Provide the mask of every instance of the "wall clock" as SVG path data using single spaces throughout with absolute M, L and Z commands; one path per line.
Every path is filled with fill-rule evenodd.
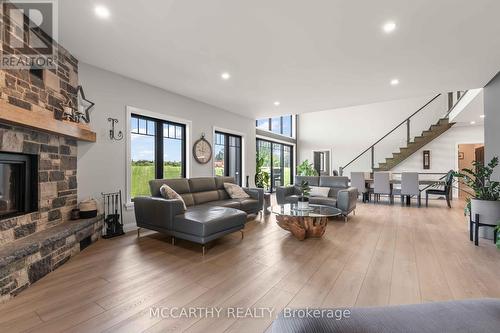
M 210 143 L 206 140 L 204 134 L 202 134 L 202 137 L 195 142 L 193 146 L 193 155 L 196 161 L 201 164 L 205 164 L 209 162 L 211 160 L 212 156 L 212 147 Z

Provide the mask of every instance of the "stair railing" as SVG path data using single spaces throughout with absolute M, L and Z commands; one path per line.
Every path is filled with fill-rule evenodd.
M 438 94 L 432 98 L 416 111 L 409 116 L 378 140 L 370 146 L 364 150 L 358 155 L 348 163 L 343 166 L 344 167 L 339 167 L 339 174 L 341 175 L 343 174 L 343 170 L 356 161 L 366 153 L 369 151 L 371 152 L 371 169 L 373 170 L 375 167 L 375 146 L 383 140 L 402 126 L 406 125 L 406 140 L 408 145 L 411 140 L 411 120 L 414 116 L 418 114 L 434 101 L 442 95 Z
M 375 146 L 391 134 L 404 125 L 406 125 L 406 141 L 408 145 L 411 141 L 411 119 L 422 111 L 429 105 L 442 95 L 438 94 L 435 96 L 404 120 L 370 146 L 364 150 L 358 155 L 348 163 L 343 166 L 344 167 L 339 167 L 339 174 L 342 175 L 343 174 L 343 170 L 356 161 L 369 151 L 370 151 L 371 155 L 371 168 L 373 172 L 375 165 Z M 456 91 L 457 97 L 455 104 L 453 101 L 453 93 L 449 93 L 449 101 L 451 100 L 448 110 L 443 119 L 448 119 L 450 114 L 461 100 L 466 94 L 467 90 L 465 91 Z

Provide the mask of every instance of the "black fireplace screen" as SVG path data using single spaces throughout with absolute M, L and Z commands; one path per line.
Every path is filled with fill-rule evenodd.
M 36 173 L 37 169 L 36 156 L 20 154 L 0 153 L 0 219 L 34 211 L 36 210 L 37 202 L 36 197 L 38 190 Z

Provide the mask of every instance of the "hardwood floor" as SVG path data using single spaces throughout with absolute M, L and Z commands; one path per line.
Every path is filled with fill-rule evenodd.
M 237 233 L 224 237 L 210 246 L 205 257 L 201 256 L 201 247 L 179 239 L 173 247 L 168 237 L 152 232 L 144 232 L 138 240 L 135 231 L 114 240 L 100 240 L 54 272 L 46 276 L 16 298 L 0 306 L 0 332 L 160 332 L 170 331 L 209 332 L 262 332 L 271 324 L 272 317 L 236 319 L 231 317 L 215 318 L 163 318 L 150 316 L 150 307 L 232 307 L 253 308 L 272 307 L 277 311 L 285 307 L 303 307 L 364 306 L 413 303 L 467 298 L 500 297 L 500 253 L 489 240 L 481 240 L 479 248 L 468 240 L 467 224 L 461 206 L 449 210 L 443 201 L 433 201 L 430 208 L 402 207 L 397 202 L 394 206 L 358 203 L 357 214 L 344 223 L 341 219 L 330 220 L 323 239 L 307 239 L 301 242 L 277 226 L 272 216 L 252 220 L 247 225 L 244 239 Z

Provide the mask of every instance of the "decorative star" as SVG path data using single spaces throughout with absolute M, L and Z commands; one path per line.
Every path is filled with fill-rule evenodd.
M 80 84 L 77 88 L 78 112 L 82 115 L 81 117 L 86 123 L 90 123 L 90 110 L 95 104 L 95 103 L 87 99 L 86 98 L 83 89 L 81 85 Z M 82 107 L 82 111 L 80 111 L 80 107 Z
M 72 98 L 65 92 L 62 93 L 65 99 L 64 101 L 60 103 L 61 106 L 63 110 L 62 118 L 64 119 L 68 119 L 71 121 L 75 122 L 79 122 L 79 118 L 78 113 L 75 107 L 75 105 Z M 69 109 L 70 111 L 67 110 Z

